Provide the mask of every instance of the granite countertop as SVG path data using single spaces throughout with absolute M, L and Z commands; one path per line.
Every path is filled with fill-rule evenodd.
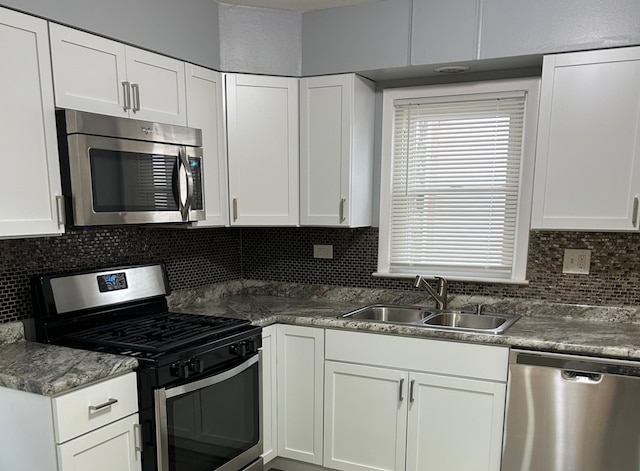
M 519 299 L 495 299 L 483 297 L 450 296 L 450 309 L 463 309 L 484 303 L 486 312 L 516 313 L 523 317 L 504 333 L 499 335 L 438 329 L 344 319 L 337 316 L 369 304 L 419 305 L 428 308 L 433 307 L 423 293 L 386 290 L 373 290 L 266 282 L 245 281 L 173 293 L 169 298 L 170 309 L 177 311 L 248 319 L 257 325 L 265 326 L 277 323 L 292 324 L 448 340 L 464 341 L 530 349 L 640 360 L 640 308 L 579 306 Z M 0 386 L 51 396 L 62 393 L 72 388 L 135 369 L 138 361 L 133 358 L 25 341 L 22 322 L 0 324 Z
M 138 363 L 135 358 L 74 349 L 28 341 L 24 340 L 24 331 L 22 322 L 0 324 L 0 386 L 47 396 L 53 396 L 83 385 L 135 369 Z
M 265 326 L 276 323 L 293 324 L 449 340 L 483 343 L 521 348 L 628 359 L 640 359 L 640 307 L 602 307 L 570 305 L 518 299 L 494 299 L 483 297 L 455 296 L 450 299 L 450 309 L 463 309 L 485 303 L 485 313 L 501 312 L 521 314 L 521 318 L 504 333 L 499 335 L 399 325 L 361 320 L 338 319 L 338 316 L 368 304 L 383 303 L 432 307 L 423 294 L 376 291 L 365 293 L 352 289 L 314 289 L 306 287 L 298 291 L 289 286 L 278 288 L 271 284 L 268 289 L 277 295 L 267 295 L 263 286 L 259 284 L 246 286 L 241 293 L 220 297 L 201 292 L 182 293 L 169 298 L 171 308 L 178 311 L 249 319 L 256 325 Z

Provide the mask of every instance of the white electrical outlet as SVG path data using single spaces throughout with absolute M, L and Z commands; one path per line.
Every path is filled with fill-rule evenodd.
M 564 254 L 563 273 L 570 274 L 589 274 L 590 270 L 590 262 L 591 250 L 565 249 Z
M 322 245 L 314 244 L 313 249 L 313 254 L 314 258 L 321 259 L 333 259 L 333 245 Z

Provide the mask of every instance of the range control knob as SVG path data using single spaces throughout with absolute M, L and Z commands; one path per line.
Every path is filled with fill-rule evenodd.
M 185 379 L 189 378 L 190 371 L 189 364 L 186 362 L 178 362 L 170 365 L 170 375 Z
M 192 358 L 189 362 L 189 368 L 192 372 L 197 373 L 203 373 L 204 369 L 204 363 L 202 359 L 198 358 Z
M 231 345 L 230 348 L 230 353 L 236 355 L 240 357 L 244 357 L 248 354 L 248 350 L 247 345 L 245 342 L 239 342 L 239 343 Z

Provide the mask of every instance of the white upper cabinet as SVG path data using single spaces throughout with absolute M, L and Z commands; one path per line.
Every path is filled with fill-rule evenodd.
M 51 23 L 50 31 L 56 106 L 84 111 L 180 125 L 186 125 L 185 71 L 183 62 L 60 25 Z
M 575 53 L 549 56 L 544 58 L 532 217 L 532 229 L 547 229 L 631 231 L 639 229 L 640 167 L 640 47 Z
M 47 25 L 45 21 L 6 9 L 0 8 L 0 64 L 4 73 L 0 74 L 0 106 L 2 113 L 0 120 L 0 140 L 2 144 L 0 182 L 0 238 L 10 238 L 64 233 L 64 228 L 61 224 L 57 197 L 61 192 L 51 71 Z
M 229 225 L 226 147 L 226 137 L 224 105 L 224 77 L 221 73 L 190 64 L 186 64 L 187 108 L 187 126 L 202 129 L 204 190 L 206 220 L 192 224 L 196 227 L 219 226 Z
M 373 82 L 352 74 L 307 78 L 301 80 L 300 155 L 300 225 L 358 227 L 371 225 L 372 211 L 373 162 L 375 90 Z
M 435 64 L 447 62 L 477 60 L 479 42 L 480 0 L 450 0 L 444 1 L 422 0 L 414 0 L 412 14 L 411 45 L 411 65 Z
M 228 74 L 226 78 L 227 94 L 229 191 L 231 220 L 232 225 L 296 226 L 299 221 L 299 133 L 298 78 Z

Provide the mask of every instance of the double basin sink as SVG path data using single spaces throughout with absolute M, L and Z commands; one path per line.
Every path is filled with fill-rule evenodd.
M 468 331 L 498 334 L 502 333 L 517 321 L 521 316 L 513 314 L 484 313 L 478 314 L 466 311 L 452 310 L 438 310 L 415 306 L 379 305 L 370 305 L 340 316 L 341 318 L 379 322 L 462 331 Z

